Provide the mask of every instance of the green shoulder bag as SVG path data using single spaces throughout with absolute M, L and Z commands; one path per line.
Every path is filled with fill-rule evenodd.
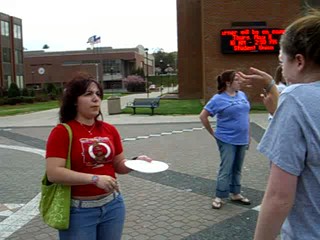
M 39 206 L 39 210 L 44 222 L 51 227 L 60 230 L 65 230 L 69 228 L 70 214 L 71 192 L 71 187 L 64 185 L 50 182 L 47 177 L 46 172 L 42 180 L 41 193 L 41 197 Z M 72 134 L 72 130 L 68 124 L 63 123 L 64 127 L 68 130 L 69 138 L 69 142 L 68 157 L 66 163 L 66 168 L 71 169 L 71 158 Z

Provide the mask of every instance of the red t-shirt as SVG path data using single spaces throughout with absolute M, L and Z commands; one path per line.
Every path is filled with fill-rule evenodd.
M 100 175 L 108 175 L 116 178 L 115 171 L 113 165 L 113 160 L 115 156 L 123 152 L 123 150 L 120 135 L 115 127 L 107 123 L 100 121 L 96 121 L 95 125 L 90 134 L 88 130 L 92 130 L 88 127 L 84 126 L 75 120 L 73 120 L 67 123 L 71 127 L 73 135 L 71 157 L 71 169 L 75 171 Z M 51 157 L 55 157 L 67 159 L 69 143 L 69 136 L 67 130 L 63 125 L 58 124 L 51 132 L 48 138 L 46 149 L 46 158 Z M 106 194 L 105 190 L 99 188 L 92 184 L 80 185 L 72 186 L 72 196 L 92 196 Z

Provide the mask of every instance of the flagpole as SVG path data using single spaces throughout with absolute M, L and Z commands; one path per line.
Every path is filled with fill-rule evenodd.
M 96 79 L 98 83 L 99 81 L 99 64 L 97 63 L 95 64 L 96 68 Z
M 99 58 L 99 54 L 97 50 L 96 52 L 95 49 L 94 45 L 101 42 L 101 38 L 100 36 L 98 37 L 95 35 L 94 35 L 90 37 L 89 38 L 87 42 L 88 43 L 91 45 L 92 51 L 93 56 L 95 56 L 95 63 L 96 79 L 98 83 L 99 81 L 99 64 L 101 64 L 101 62 Z M 102 76 L 101 81 L 101 85 L 103 88 L 104 90 L 103 78 Z

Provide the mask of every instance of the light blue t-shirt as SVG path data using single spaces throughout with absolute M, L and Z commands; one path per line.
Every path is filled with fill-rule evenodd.
M 270 124 L 258 146 L 258 150 L 262 153 L 278 167 L 287 172 L 298 177 L 295 202 L 289 214 L 282 227 L 281 236 L 283 240 L 305 239 L 309 240 L 320 239 L 320 105 L 320 82 L 315 82 L 306 84 L 295 84 L 288 87 L 283 91 L 280 97 L 278 107 Z
M 223 142 L 235 145 L 247 145 L 249 142 L 249 117 L 250 105 L 244 92 L 238 91 L 235 96 L 230 96 L 224 92 L 220 94 L 215 94 L 208 102 L 205 106 L 204 109 L 208 111 L 211 117 L 217 116 L 217 125 L 215 131 L 215 137 Z

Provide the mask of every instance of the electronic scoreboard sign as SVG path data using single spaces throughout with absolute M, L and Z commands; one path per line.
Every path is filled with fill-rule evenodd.
M 221 30 L 220 34 L 221 40 L 221 51 L 226 54 L 233 53 L 278 53 L 279 49 L 279 41 L 281 36 L 285 30 L 277 28 L 245 28 L 241 29 L 225 29 Z

